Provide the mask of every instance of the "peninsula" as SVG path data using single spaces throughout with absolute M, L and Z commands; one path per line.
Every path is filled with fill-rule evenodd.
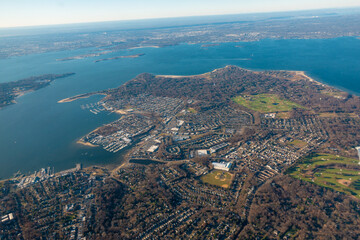
M 100 91 L 100 92 L 89 93 L 81 94 L 71 97 L 63 99 L 58 101 L 58 103 L 65 103 L 74 101 L 80 99 L 87 98 L 94 95 L 106 95 L 106 93 Z
M 47 74 L 39 76 L 35 76 L 20 80 L 12 82 L 0 83 L 0 109 L 6 106 L 16 103 L 15 99 L 29 92 L 38 90 L 47 86 L 53 81 L 57 79 L 62 78 L 68 77 L 76 73 L 66 73 L 64 74 Z
M 203 74 L 186 76 L 142 74 L 116 89 L 80 95 L 59 102 L 70 101 L 100 93 L 106 95 L 99 103 L 105 109 L 122 114 L 121 118 L 86 135 L 80 140 L 102 147 L 106 150 L 114 153 L 130 146 L 135 148 L 127 155 L 127 162 L 142 159 L 154 161 L 176 161 L 195 157 L 204 152 L 216 158 L 229 158 L 235 154 L 240 159 L 250 154 L 239 150 L 233 152 L 233 148 L 237 149 L 243 144 L 234 139 L 252 138 L 252 142 L 268 140 L 274 146 L 282 146 L 284 152 L 281 158 L 275 153 L 277 148 L 273 149 L 276 161 L 261 160 L 263 168 L 267 166 L 276 171 L 268 175 L 268 169 L 262 170 L 249 162 L 247 168 L 254 169 L 265 179 L 282 172 L 315 149 L 323 153 L 335 154 L 340 153 L 346 157 L 357 157 L 353 147 L 360 145 L 359 138 L 360 130 L 358 126 L 360 110 L 360 98 L 316 81 L 301 71 L 253 71 L 234 66 L 229 66 Z M 271 148 L 265 144 L 260 148 L 262 152 L 269 152 Z M 251 136 L 243 136 L 255 132 L 260 135 L 256 141 Z M 146 141 L 136 147 L 132 144 L 145 137 Z M 265 155 L 254 154 L 253 159 L 266 159 Z M 223 153 L 218 156 L 217 151 L 211 148 L 217 149 Z M 253 142 L 252 147 L 259 146 Z M 348 131 L 350 125 L 352 130 Z
M 20 237 L 27 239 L 47 238 L 128 239 L 183 239 L 187 238 L 204 239 L 357 239 L 360 234 L 358 226 L 360 222 L 360 168 L 355 147 L 360 145 L 360 98 L 315 81 L 301 71 L 253 71 L 234 66 L 228 66 L 204 74 L 188 76 L 156 75 L 144 73 L 115 89 L 79 95 L 60 102 L 66 102 L 96 94 L 106 95 L 95 105 L 109 111 L 115 111 L 121 115 L 117 120 L 99 127 L 82 137 L 78 142 L 88 147 L 97 146 L 111 153 L 120 152 L 125 160 L 117 166 L 93 167 L 85 169 L 77 168 L 55 174 L 49 169 L 44 169 L 31 176 L 21 176 L 1 183 L 0 199 L 4 204 L 0 205 L 0 215 L 2 219 L 0 234 L 9 239 Z

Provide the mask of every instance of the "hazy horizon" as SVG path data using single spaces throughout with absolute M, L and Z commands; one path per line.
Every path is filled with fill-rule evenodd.
M 360 2 L 352 0 L 338 0 L 326 1 L 322 0 L 314 2 L 310 0 L 288 2 L 290 1 L 280 0 L 269 1 L 263 0 L 255 0 L 250 3 L 249 2 L 228 0 L 218 1 L 213 0 L 209 1 L 201 0 L 194 2 L 187 0 L 179 4 L 172 1 L 157 0 L 150 3 L 143 0 L 133 3 L 121 1 L 106 0 L 101 2 L 94 0 L 87 1 L 81 0 L 74 2 L 67 0 L 56 0 L 51 2 L 42 0 L 35 0 L 30 2 L 23 0 L 0 3 L 0 29 L 24 27 L 36 27 L 57 25 L 90 23 L 113 22 L 122 21 L 163 19 L 171 18 L 194 17 L 250 14 L 292 12 L 318 10 L 356 8 L 360 7 Z
M 73 27 L 77 30 L 82 29 L 91 28 L 97 25 L 102 27 L 105 25 L 112 28 L 114 24 L 123 24 L 124 29 L 132 29 L 132 23 L 137 23 L 133 26 L 139 27 L 138 23 L 146 23 L 143 28 L 155 27 L 152 25 L 157 24 L 164 23 L 164 20 L 171 20 L 173 21 L 168 21 L 160 26 L 155 26 L 156 27 L 165 27 L 180 26 L 196 24 L 204 24 L 231 21 L 251 21 L 275 17 L 300 17 L 313 14 L 321 14 L 325 15 L 334 14 L 349 14 L 360 13 L 360 6 L 353 8 L 346 7 L 344 8 L 326 8 L 318 9 L 298 10 L 263 12 L 244 13 L 226 14 L 201 15 L 197 16 L 184 16 L 170 17 L 154 18 L 138 19 L 116 20 L 100 21 L 80 22 L 38 25 L 10 27 L 0 27 L 0 31 L 31 31 L 46 29 L 52 27 L 54 32 L 60 29 L 65 29 Z M 0 33 L 0 38 L 8 35 L 4 35 Z M 182 22 L 177 21 L 182 19 Z M 9 36 L 13 36 L 11 33 Z M 211 21 L 209 21 L 211 17 Z M 228 18 L 233 17 L 235 18 Z

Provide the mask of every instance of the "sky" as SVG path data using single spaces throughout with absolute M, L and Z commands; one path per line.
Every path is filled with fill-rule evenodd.
M 0 28 L 43 25 L 75 23 L 107 21 L 173 17 L 215 15 L 230 14 L 264 12 L 292 11 L 297 10 L 319 9 L 326 8 L 344 8 L 356 6 L 360 7 L 360 0 L 0 0 Z

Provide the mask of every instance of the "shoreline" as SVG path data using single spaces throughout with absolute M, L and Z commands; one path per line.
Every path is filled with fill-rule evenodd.
M 293 72 L 305 78 L 309 81 L 322 86 L 326 86 L 337 90 L 343 93 L 346 93 L 351 94 L 356 96 L 360 96 L 360 93 L 352 91 L 352 90 L 344 88 L 344 87 L 337 85 L 333 85 L 326 82 L 324 82 L 321 80 L 316 80 L 308 75 L 306 71 L 287 70 L 286 70 L 281 70 L 284 71 Z
M 123 109 L 121 109 L 117 110 L 111 111 L 117 114 L 126 115 L 130 113 L 128 112 L 127 111 Z
M 152 45 L 148 46 L 140 46 L 136 47 L 126 48 L 129 50 L 134 49 L 149 48 L 160 48 L 160 46 L 155 45 Z
M 189 78 L 200 77 L 209 78 L 209 74 L 215 72 L 219 69 L 235 66 L 247 71 L 258 72 L 272 71 L 279 72 L 287 72 L 295 74 L 294 78 L 295 77 L 298 76 L 304 78 L 305 80 L 317 85 L 329 87 L 335 89 L 340 92 L 345 93 L 351 94 L 356 96 L 360 96 L 360 93 L 356 92 L 353 91 L 337 85 L 333 85 L 328 83 L 321 80 L 316 80 L 307 73 L 306 71 L 302 70 L 301 71 L 297 70 L 285 70 L 259 69 L 253 70 L 255 69 L 244 68 L 237 65 L 228 65 L 226 66 L 221 68 L 217 68 L 209 72 L 204 73 L 200 74 L 190 75 L 155 75 L 155 77 L 170 78 L 184 78 L 188 77 Z M 295 78 L 293 81 L 297 81 Z
M 286 72 L 290 72 L 307 79 L 308 81 L 313 82 L 320 85 L 328 85 L 321 82 L 317 81 L 308 75 L 307 74 L 305 71 L 289 70 L 253 70 L 245 68 L 240 67 L 236 65 L 235 66 L 248 71 L 257 72 L 271 71 Z M 219 69 L 223 69 L 221 68 L 217 68 L 212 71 L 200 74 L 190 75 L 156 75 L 156 77 L 173 78 L 181 78 L 190 77 L 188 78 L 195 77 L 208 77 L 209 74 L 215 72 Z M 229 66 L 225 66 L 224 69 L 230 66 L 232 65 L 227 65 Z
M 326 84 L 325 84 L 316 80 L 311 77 L 304 71 L 288 70 L 279 70 L 282 71 L 294 73 L 296 76 L 300 76 L 308 80 L 309 81 L 319 85 L 324 85 L 331 86 Z
M 192 75 L 156 75 L 156 77 L 169 78 L 183 78 L 190 77 L 188 78 L 197 77 L 203 77 L 201 76 L 207 77 L 203 75 L 209 74 L 207 73 L 202 73 L 204 74 Z
M 94 148 L 99 146 L 86 142 L 85 143 L 82 139 L 78 139 L 80 140 L 76 141 L 77 142 L 75 143 L 85 146 L 91 147 Z
M 308 81 L 316 84 L 328 86 L 339 90 L 345 92 L 349 92 L 327 84 L 325 84 L 315 80 L 311 77 L 304 71 L 288 70 L 275 70 L 273 71 L 278 71 L 291 72 L 295 74 L 295 76 L 300 76 L 304 78 Z M 82 94 L 67 98 L 58 101 L 58 103 L 62 103 L 75 101 L 75 100 L 88 98 L 95 95 L 102 95 L 106 96 L 109 94 L 104 93 L 100 93 L 96 92 L 98 93 L 90 93 Z M 219 69 L 223 69 L 222 68 L 218 68 L 212 71 L 200 74 L 194 75 L 156 75 L 156 77 L 180 78 L 187 77 L 191 78 L 194 77 L 203 77 L 208 78 L 212 72 L 214 72 Z M 85 146 L 94 148 L 99 146 L 86 142 L 85 142 L 80 139 L 75 143 Z M 128 112 L 124 112 L 126 111 L 119 109 L 121 110 L 115 110 L 114 112 L 121 114 L 125 114 Z M 262 72 L 260 71 L 255 71 L 239 67 L 239 68 L 250 71 L 257 72 Z M 93 165 L 90 166 L 100 166 L 102 165 L 95 164 Z M 113 164 L 104 164 L 103 166 L 111 165 L 115 165 Z M 93 132 L 99 129 L 101 127 L 99 127 L 92 131 Z
M 351 94 L 356 96 L 360 96 L 360 94 L 359 92 L 355 92 L 351 90 L 338 85 L 334 85 L 321 80 L 321 79 L 314 80 L 316 79 L 308 75 L 307 71 L 301 70 L 302 71 L 296 70 L 273 70 L 263 69 L 255 70 L 247 69 L 243 68 L 243 69 L 255 72 L 274 71 L 280 71 L 293 73 L 304 78 L 308 81 L 314 83 L 318 85 L 325 86 L 336 89 L 337 90 L 341 92 Z
M 95 95 L 102 95 L 107 96 L 107 94 L 105 93 L 85 93 L 87 94 L 83 94 L 77 95 L 63 99 L 58 101 L 57 103 L 65 103 L 75 101 L 79 99 L 83 99 L 88 98 Z
M 128 58 L 138 58 L 145 55 L 144 53 L 140 53 L 140 54 L 129 55 L 121 56 L 117 56 L 109 58 L 105 58 L 96 60 L 94 61 L 95 63 L 111 60 L 123 59 Z

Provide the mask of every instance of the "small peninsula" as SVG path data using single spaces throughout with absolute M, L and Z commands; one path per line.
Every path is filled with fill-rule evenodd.
M 65 73 L 63 74 L 47 74 L 39 76 L 34 76 L 24 79 L 12 82 L 0 83 L 0 109 L 6 106 L 16 103 L 15 99 L 29 92 L 38 90 L 47 86 L 56 79 L 68 77 L 76 73 Z
M 65 103 L 74 101 L 80 99 L 87 98 L 94 95 L 106 95 L 106 93 L 104 93 L 100 91 L 100 92 L 89 93 L 81 94 L 71 97 L 63 99 L 58 101 L 58 103 Z

